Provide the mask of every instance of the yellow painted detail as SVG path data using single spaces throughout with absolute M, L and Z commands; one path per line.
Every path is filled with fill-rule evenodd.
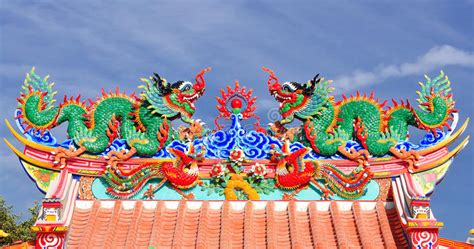
M 22 164 L 24 168 L 27 172 L 29 176 L 33 179 L 36 184 L 43 192 L 47 192 L 49 188 L 51 182 L 57 177 L 59 173 L 56 171 L 49 170 L 44 168 L 38 167 L 27 162 L 23 160 L 21 160 Z
M 38 149 L 44 151 L 50 152 L 54 150 L 54 147 L 47 146 L 36 143 L 33 142 L 27 139 L 15 131 L 6 118 L 5 120 L 6 124 L 10 131 L 18 141 L 24 144 L 33 148 Z
M 53 167 L 55 166 L 53 164 L 42 161 L 37 160 L 27 156 L 14 147 L 5 137 L 4 140 L 4 141 L 9 148 L 19 157 L 25 161 L 34 165 L 40 167 L 57 171 L 59 170 Z

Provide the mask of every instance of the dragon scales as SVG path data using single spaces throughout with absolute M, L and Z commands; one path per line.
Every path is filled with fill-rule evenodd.
M 113 140 L 119 138 L 124 139 L 131 149 L 127 151 L 112 151 L 107 154 L 112 166 L 120 159 L 126 159 L 135 154 L 143 156 L 151 156 L 163 148 L 172 140 L 173 132 L 170 122 L 175 119 L 179 118 L 183 121 L 192 125 L 196 122 L 191 118 L 195 111 L 194 103 L 205 92 L 205 82 L 203 76 L 210 68 L 203 69 L 196 75 L 196 83 L 181 80 L 170 84 L 156 73 L 151 77 L 141 79 L 145 84 L 138 88 L 144 89 L 139 98 L 133 94 L 129 96 L 118 91 L 107 93 L 102 89 L 102 95 L 95 101 L 89 99 L 89 106 L 85 102 L 80 101 L 80 95 L 76 98 L 65 98 L 59 106 L 54 106 L 54 97 L 56 93 L 52 89 L 54 83 L 48 83 L 48 76 L 41 78 L 35 73 L 33 68 L 26 77 L 21 95 L 18 99 L 21 114 L 15 118 L 21 118 L 26 126 L 26 130 L 33 129 L 43 132 L 51 129 L 63 123 L 68 121 L 67 132 L 78 148 L 68 148 L 58 147 L 54 150 L 56 163 L 64 166 L 66 158 L 76 156 L 85 152 L 96 154 L 105 151 Z
M 330 92 L 335 88 L 327 87 L 331 81 L 316 77 L 304 84 L 293 82 L 280 83 L 272 70 L 262 68 L 270 75 L 267 83 L 270 93 L 281 104 L 279 109 L 282 119 L 273 125 L 270 129 L 274 134 L 289 130 L 283 126 L 296 118 L 303 122 L 300 136 L 295 136 L 296 139 L 300 139 L 317 153 L 326 156 L 331 156 L 339 153 L 362 164 L 366 165 L 369 155 L 382 156 L 390 152 L 395 156 L 406 161 L 410 167 L 415 167 L 419 156 L 415 150 L 407 151 L 403 148 L 399 150 L 395 147 L 397 143 L 406 140 L 408 133 L 408 126 L 412 126 L 435 133 L 444 127 L 451 129 L 448 121 L 453 119 L 451 113 L 458 112 L 454 107 L 455 103 L 450 92 L 450 82 L 443 72 L 432 80 L 426 75 L 426 83 L 419 83 L 422 89 L 418 93 L 418 100 L 420 109 L 416 109 L 408 102 L 392 100 L 394 106 L 384 109 L 386 101 L 382 103 L 374 99 L 373 93 L 369 96 L 359 94 L 349 97 L 343 96 L 342 100 L 336 102 Z M 358 151 L 352 148 L 349 152 L 344 148 L 348 140 L 357 140 L 365 149 Z

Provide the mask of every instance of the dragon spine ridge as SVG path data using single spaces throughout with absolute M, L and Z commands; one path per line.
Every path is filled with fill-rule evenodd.
M 84 101 L 80 101 L 80 95 L 76 98 L 69 98 L 65 96 L 63 102 L 58 106 L 54 106 L 56 92 L 52 90 L 54 83 L 48 83 L 49 76 L 42 78 L 36 74 L 33 68 L 26 76 L 21 97 L 17 99 L 22 113 L 15 118 L 21 118 L 26 130 L 33 129 L 43 132 L 51 129 L 67 121 L 68 125 L 67 130 L 68 135 L 80 149 L 80 152 L 99 153 L 103 152 L 114 139 L 119 138 L 124 139 L 134 152 L 144 156 L 151 156 L 168 144 L 172 139 L 173 131 L 169 122 L 180 117 L 184 122 L 191 124 L 195 121 L 191 118 L 195 111 L 194 102 L 205 92 L 205 82 L 202 75 L 211 68 L 202 69 L 196 77 L 196 83 L 181 81 L 171 84 L 157 74 L 152 77 L 140 79 L 146 84 L 138 87 L 144 90 L 138 98 L 133 94 L 129 96 L 118 91 L 107 93 L 102 89 L 102 96 L 95 101 L 89 99 L 89 105 Z
M 436 77 L 432 79 L 425 75 L 426 80 L 424 83 L 420 82 L 421 90 L 417 91 L 418 97 L 419 109 L 415 109 L 408 100 L 399 102 L 392 99 L 393 106 L 386 109 L 384 107 L 387 101 L 381 103 L 374 98 L 373 91 L 370 96 L 362 95 L 357 91 L 357 95 L 348 97 L 342 95 L 343 99 L 336 102 L 330 92 L 335 89 L 328 86 L 332 81 L 316 77 L 307 83 L 287 82 L 280 84 L 274 73 L 270 69 L 262 68 L 270 75 L 267 83 L 270 93 L 280 104 L 279 110 L 282 118 L 272 130 L 280 130 L 283 125 L 291 122 L 296 118 L 303 122 L 301 136 L 297 137 L 319 154 L 326 156 L 332 156 L 338 152 L 354 160 L 362 156 L 366 157 L 370 154 L 376 156 L 382 156 L 390 152 L 401 159 L 417 161 L 418 157 L 414 151 L 395 150 L 395 145 L 399 142 L 406 140 L 408 133 L 408 126 L 413 126 L 436 134 L 438 129 L 451 128 L 448 121 L 453 119 L 451 114 L 458 111 L 454 108 L 454 102 L 451 94 L 450 81 L 443 71 Z M 348 140 L 354 140 L 359 142 L 365 150 L 359 154 L 354 151 L 348 152 L 344 148 Z

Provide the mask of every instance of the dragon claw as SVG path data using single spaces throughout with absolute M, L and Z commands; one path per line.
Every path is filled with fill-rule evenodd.
M 115 151 L 113 150 L 107 153 L 107 155 L 103 157 L 108 160 L 107 164 L 114 167 L 118 164 L 119 161 L 123 161 L 127 160 L 131 157 L 136 153 L 136 149 L 132 147 L 130 150 L 126 149 L 118 151 Z
M 59 168 L 62 169 L 66 166 L 66 162 L 68 158 L 76 157 L 80 155 L 86 150 L 84 146 L 83 148 L 82 146 L 77 149 L 74 149 L 76 148 L 72 146 L 67 149 L 63 147 L 58 147 L 54 149 L 54 150 L 50 152 L 53 156 L 54 154 L 54 159 L 53 164 L 57 166 L 59 165 Z
M 344 145 L 341 145 L 338 149 L 339 152 L 349 159 L 358 163 L 359 166 L 369 166 L 369 161 L 368 163 L 369 157 L 370 155 L 368 151 L 364 149 L 365 150 L 360 150 L 358 151 L 354 148 L 350 148 L 350 150 L 348 151 L 346 150 Z
M 297 200 L 295 199 L 293 194 L 284 193 L 282 197 L 283 200 Z
M 195 197 L 193 193 L 192 192 L 188 194 L 183 194 L 183 198 L 186 200 L 193 200 Z
M 143 197 L 146 199 L 154 199 L 154 190 L 150 184 L 150 188 L 144 192 Z
M 322 191 L 321 199 L 324 200 L 330 200 L 330 197 L 334 195 L 334 193 L 328 189 L 327 188 L 325 189 L 320 190 Z

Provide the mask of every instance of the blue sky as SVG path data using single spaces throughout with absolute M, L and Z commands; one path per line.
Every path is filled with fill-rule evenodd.
M 306 81 L 318 73 L 333 80 L 337 98 L 343 93 L 375 91 L 377 97 L 415 100 L 418 81 L 423 80 L 423 74 L 435 75 L 442 69 L 449 75 L 461 120 L 473 115 L 474 108 L 472 103 L 474 56 L 473 52 L 474 2 L 470 1 L 411 1 L 392 3 L 385 1 L 364 1 L 356 4 L 352 1 L 315 2 L 311 1 L 236 1 L 231 2 L 205 1 L 134 2 L 102 3 L 77 1 L 66 3 L 15 1 L 0 0 L 0 81 L 1 87 L 0 118 L 12 121 L 17 97 L 26 72 L 36 65 L 36 72 L 42 75 L 50 74 L 60 96 L 81 94 L 85 97 L 96 97 L 101 87 L 113 89 L 117 86 L 129 93 L 138 90 L 139 78 L 157 72 L 171 81 L 182 79 L 191 80 L 200 69 L 211 65 L 213 71 L 205 76 L 208 83 L 205 95 L 197 103 L 196 116 L 210 125 L 217 112 L 214 108 L 219 88 L 236 80 L 254 89 L 259 98 L 257 111 L 266 123 L 268 111 L 278 105 L 269 95 L 265 86 L 267 75 L 259 69 L 264 66 L 274 69 L 281 80 Z M 440 184 L 432 197 L 432 208 L 435 214 L 446 226 L 441 232 L 442 236 L 464 241 L 470 228 L 474 228 L 473 205 L 473 146 L 469 145 L 456 159 L 444 181 Z M 34 200 L 40 199 L 41 195 L 23 171 L 18 161 L 2 142 L 0 146 L 0 194 L 20 212 L 25 212 Z M 12 139 L 3 123 L 0 127 L 1 135 Z M 466 133 L 472 133 L 472 123 Z

